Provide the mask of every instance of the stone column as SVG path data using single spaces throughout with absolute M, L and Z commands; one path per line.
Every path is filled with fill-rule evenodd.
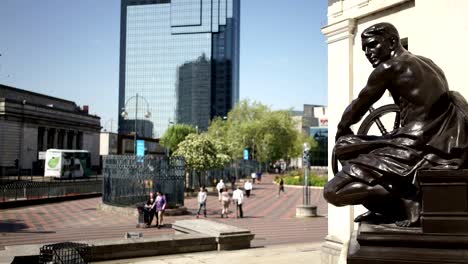
M 58 148 L 58 130 L 56 127 L 54 130 L 53 148 Z
M 77 135 L 76 131 L 70 131 L 72 139 L 72 149 L 76 149 L 76 133 Z
M 68 135 L 69 131 L 68 130 L 64 130 L 63 144 L 63 148 L 65 149 L 69 149 L 68 144 Z
M 328 49 L 328 92 L 329 96 L 328 103 L 329 118 L 328 135 L 328 148 L 329 161 L 333 150 L 337 129 L 337 125 L 345 108 L 353 100 L 353 50 L 354 36 L 356 28 L 356 21 L 353 19 L 346 19 L 322 28 L 322 33 L 327 37 Z M 354 229 L 353 218 L 354 214 L 353 207 L 349 206 L 339 208 L 332 205 L 328 205 L 328 234 L 322 247 L 322 263 L 346 263 L 346 258 L 349 240 Z M 330 181 L 334 176 L 329 165 L 328 172 L 328 177 Z
M 41 151 L 45 151 L 47 150 L 48 138 L 48 133 L 49 129 L 48 128 L 44 128 L 43 139 L 43 149 L 42 147 Z

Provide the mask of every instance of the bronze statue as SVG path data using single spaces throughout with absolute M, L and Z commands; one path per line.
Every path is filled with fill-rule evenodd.
M 336 206 L 363 204 L 369 211 L 357 217 L 356 222 L 364 221 L 394 223 L 400 226 L 418 226 L 420 215 L 420 196 L 417 180 L 417 171 L 421 169 L 460 169 L 466 167 L 468 150 L 468 104 L 460 94 L 449 90 L 447 81 L 442 70 L 430 59 L 409 53 L 401 44 L 398 32 L 394 26 L 388 23 L 380 23 L 367 28 L 362 34 L 362 49 L 374 68 L 366 85 L 355 100 L 347 107 L 338 126 L 336 137 L 335 156 L 344 166 L 325 187 L 324 196 L 327 201 Z M 384 136 L 368 136 L 354 135 L 349 126 L 357 123 L 375 102 L 380 99 L 386 90 L 390 92 L 395 103 L 399 106 L 401 127 Z

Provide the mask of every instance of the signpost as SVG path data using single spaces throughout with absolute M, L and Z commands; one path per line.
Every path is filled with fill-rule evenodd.
M 137 140 L 136 145 L 137 145 L 136 154 L 138 156 L 144 156 L 145 152 L 145 141 L 143 140 Z

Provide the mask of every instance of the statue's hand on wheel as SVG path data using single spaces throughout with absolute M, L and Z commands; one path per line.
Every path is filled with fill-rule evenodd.
M 350 135 L 354 135 L 353 131 L 349 128 L 351 127 L 345 127 L 341 128 L 338 128 L 338 130 L 336 134 L 335 141 L 335 142 L 338 141 L 339 138 L 343 136 Z

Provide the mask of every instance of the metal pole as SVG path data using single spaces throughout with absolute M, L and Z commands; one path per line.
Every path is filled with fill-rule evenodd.
M 310 205 L 310 199 L 309 180 L 309 147 L 307 143 L 305 143 L 304 146 L 303 158 L 304 170 L 304 183 L 303 200 L 303 204 L 306 205 Z
M 134 136 L 134 153 L 136 156 L 137 150 L 137 121 L 138 105 L 138 92 L 136 95 L 136 105 L 135 112 L 134 129 L 135 127 Z

